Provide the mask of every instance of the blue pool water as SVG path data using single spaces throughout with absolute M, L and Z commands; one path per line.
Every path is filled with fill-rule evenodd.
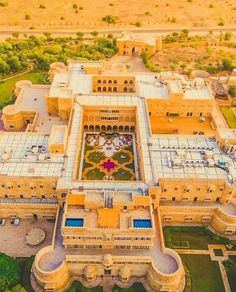
M 134 228 L 150 228 L 152 227 L 151 220 L 149 219 L 134 219 L 133 222 Z
M 65 224 L 65 226 L 72 227 L 83 227 L 84 219 L 80 218 L 67 218 Z

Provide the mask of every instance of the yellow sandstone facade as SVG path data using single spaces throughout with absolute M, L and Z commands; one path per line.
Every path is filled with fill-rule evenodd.
M 157 39 L 150 37 L 144 38 L 134 34 L 131 34 L 125 33 L 121 38 L 117 39 L 118 54 L 121 55 L 130 56 L 134 56 L 138 57 L 139 56 L 144 52 L 145 52 L 149 55 L 154 55 L 156 52 L 161 51 L 162 47 L 162 39 L 161 37 L 155 38 Z
M 59 63 L 51 65 L 50 72 L 52 82 L 50 86 L 36 86 L 24 81 L 16 87 L 17 101 L 3 110 L 3 120 L 6 131 L 0 132 L 0 156 L 2 162 L 0 166 L 0 218 L 56 218 L 52 245 L 43 247 L 37 254 L 32 269 L 32 284 L 36 290 L 53 291 L 65 291 L 74 280 L 80 280 L 85 287 L 94 287 L 110 281 L 122 287 L 128 287 L 137 282 L 142 282 L 148 291 L 183 291 L 185 284 L 185 273 L 181 259 L 175 251 L 165 247 L 162 230 L 162 224 L 196 224 L 208 225 L 224 236 L 236 235 L 236 184 L 235 161 L 236 140 L 235 131 L 228 128 L 216 104 L 208 83 L 199 77 L 189 81 L 186 76 L 168 72 L 158 74 L 144 73 L 107 74 L 101 63 L 89 63 L 70 61 L 66 67 Z

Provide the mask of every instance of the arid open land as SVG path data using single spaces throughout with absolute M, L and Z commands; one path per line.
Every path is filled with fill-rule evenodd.
M 234 0 L 223 1 L 219 0 L 214 1 L 210 0 L 203 1 L 199 0 L 161 0 L 157 1 L 147 0 L 148 1 L 136 0 L 121 1 L 115 0 L 105 0 L 101 1 L 95 0 L 91 1 L 79 0 L 71 0 L 67 1 L 59 0 L 53 0 L 49 1 L 43 0 L 0 0 L 0 28 L 5 29 L 96 29 L 111 28 L 152 27 L 174 28 L 181 27 L 234 27 L 236 23 L 236 4 Z M 106 18 L 103 17 L 110 16 Z

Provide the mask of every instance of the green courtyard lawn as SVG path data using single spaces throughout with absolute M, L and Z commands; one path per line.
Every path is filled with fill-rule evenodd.
M 2 108 L 5 102 L 7 102 L 13 94 L 14 92 L 15 84 L 17 81 L 24 80 L 29 80 L 33 82 L 31 83 L 38 84 L 43 84 L 47 82 L 47 73 L 42 71 L 32 71 L 15 77 L 13 77 L 5 81 L 0 81 L 0 108 Z
M 208 244 L 227 244 L 228 240 L 225 238 L 214 234 L 210 231 L 203 227 L 176 226 L 165 226 L 163 229 L 165 241 L 166 246 L 170 248 L 186 248 L 191 249 L 204 250 L 208 249 Z
M 232 128 L 236 128 L 236 119 L 235 115 L 232 110 L 231 107 L 222 107 L 221 110 L 224 116 L 226 121 L 227 121 L 229 127 Z
M 230 259 L 234 262 L 234 266 L 228 271 L 227 270 L 227 275 L 230 286 L 232 292 L 235 291 L 236 291 L 236 256 L 230 256 Z
M 218 262 L 212 261 L 211 260 L 209 255 L 180 255 L 183 261 L 190 273 L 191 281 L 191 292 L 223 292 L 225 291 L 220 271 L 219 267 Z M 234 291 L 236 290 L 231 290 Z

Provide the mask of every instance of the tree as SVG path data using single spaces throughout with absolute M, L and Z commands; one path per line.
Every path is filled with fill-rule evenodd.
M 18 56 L 12 56 L 12 57 L 8 59 L 7 63 L 8 63 L 10 67 L 13 72 L 16 72 L 22 69 L 22 66 L 19 60 Z
M 4 292 L 27 292 L 26 289 L 19 284 L 10 289 L 5 290 Z
M 49 41 L 53 40 L 52 35 L 50 32 L 45 32 L 42 34 L 46 37 L 47 41 Z
M 95 37 L 98 36 L 98 32 L 97 31 L 93 31 L 92 30 L 91 35 Z
M 232 32 L 226 32 L 224 36 L 224 40 L 228 41 L 229 40 L 232 38 Z
M 78 40 L 82 40 L 84 36 L 84 33 L 79 31 L 79 32 L 76 33 L 77 37 Z
M 13 32 L 12 35 L 13 37 L 18 38 L 19 36 L 19 32 Z
M 18 262 L 12 258 L 2 253 L 0 255 L 0 291 L 4 291 L 19 283 L 20 277 L 20 266 Z
M 228 92 L 230 96 L 235 97 L 236 97 L 236 85 L 232 86 L 234 85 L 230 86 L 229 87 Z
M 102 16 L 102 20 L 110 24 L 115 24 L 117 22 L 118 18 L 119 17 L 111 15 L 107 15 L 103 17 Z
M 221 69 L 224 71 L 232 71 L 234 69 L 234 65 L 232 64 L 232 60 L 230 59 L 223 59 L 221 63 Z
M 10 67 L 5 60 L 0 59 L 0 74 L 2 75 L 6 75 L 10 73 Z

